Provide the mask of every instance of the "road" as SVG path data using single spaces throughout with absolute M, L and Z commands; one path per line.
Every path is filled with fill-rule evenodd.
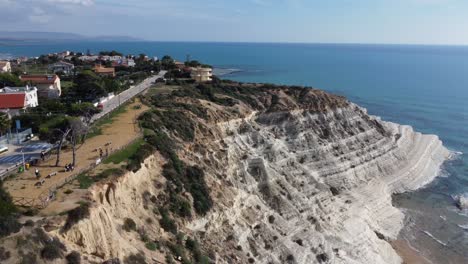
M 140 93 L 149 88 L 153 84 L 155 80 L 159 78 L 163 78 L 167 71 L 160 71 L 158 74 L 148 78 L 143 81 L 137 85 L 126 90 L 117 95 L 104 103 L 103 111 L 97 114 L 92 117 L 91 122 L 95 121 L 107 114 L 119 106 Z

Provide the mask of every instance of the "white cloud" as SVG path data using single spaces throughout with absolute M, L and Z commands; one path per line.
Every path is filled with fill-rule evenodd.
M 86 6 L 90 6 L 94 4 L 94 0 L 47 0 L 47 2 L 52 3 L 69 4 L 81 5 Z

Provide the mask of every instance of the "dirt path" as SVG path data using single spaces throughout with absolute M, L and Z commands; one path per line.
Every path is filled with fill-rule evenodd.
M 72 161 L 72 151 L 62 151 L 60 167 L 55 167 L 55 157 L 37 166 L 40 171 L 41 179 L 45 179 L 43 185 L 39 187 L 34 186 L 38 181 L 35 177 L 34 172 L 36 167 L 32 167 L 31 169 L 13 178 L 8 179 L 4 184 L 5 187 L 14 198 L 22 197 L 27 198 L 36 199 L 44 193 L 48 192 L 48 189 L 63 181 L 68 177 L 82 170 L 90 167 L 99 157 L 99 153 L 96 149 L 102 148 L 105 156 L 106 143 L 111 142 L 111 145 L 107 147 L 110 155 L 110 153 L 125 146 L 141 135 L 140 131 L 136 122 L 136 118 L 142 113 L 149 108 L 137 100 L 126 107 L 126 111 L 117 115 L 113 118 L 113 122 L 102 126 L 102 134 L 89 138 L 77 152 L 77 160 L 74 172 L 65 172 L 64 166 Z M 57 171 L 57 175 L 47 178 L 45 176 Z M 141 108 L 133 108 L 137 105 L 141 105 Z

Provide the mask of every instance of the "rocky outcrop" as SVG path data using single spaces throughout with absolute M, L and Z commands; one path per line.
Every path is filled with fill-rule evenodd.
M 197 112 L 191 115 L 196 124 L 194 142 L 184 142 L 179 154 L 183 162 L 202 167 L 215 206 L 207 215 L 192 218 L 189 222 L 179 221 L 182 231 L 202 241 L 203 247 L 217 263 L 400 263 L 401 259 L 387 241 L 396 238 L 403 222 L 403 213 L 391 205 L 391 194 L 416 189 L 431 181 L 437 174 L 439 167 L 449 154 L 437 137 L 416 132 L 410 127 L 382 121 L 367 114 L 365 110 L 337 96 L 333 96 L 321 91 L 301 88 L 272 89 L 238 86 L 231 87 L 212 101 L 194 96 L 171 98 L 171 108 L 182 106 Z M 165 181 L 161 175 L 162 159 L 157 155 L 149 158 L 140 171 L 126 175 L 115 182 L 94 187 L 92 191 L 93 204 L 89 219 L 81 221 L 61 237 L 75 249 L 97 260 L 116 258 L 122 259 L 130 254 L 144 250 L 144 245 L 133 235 L 122 231 L 123 219 L 130 217 L 153 236 L 166 236 L 158 225 L 148 224 L 148 219 L 158 220 L 147 207 L 145 196 L 157 197 L 160 191 L 155 183 Z
M 448 152 L 437 137 L 414 132 L 411 127 L 381 121 L 368 115 L 365 110 L 352 104 L 345 107 L 319 113 L 307 110 L 297 110 L 253 113 L 250 117 L 217 124 L 220 131 L 224 131 L 223 143 L 226 147 L 226 156 L 213 158 L 209 152 L 199 160 L 218 161 L 225 170 L 212 173 L 222 174 L 222 181 L 225 186 L 217 203 L 219 207 L 208 216 L 190 223 L 191 230 L 204 233 L 205 242 L 214 247 L 219 256 L 218 263 L 244 263 L 249 260 L 258 263 L 401 263 L 401 259 L 387 241 L 396 238 L 403 221 L 403 214 L 391 204 L 391 194 L 416 189 L 431 181 L 437 174 L 439 166 L 448 157 Z M 230 251 L 225 248 L 237 248 Z

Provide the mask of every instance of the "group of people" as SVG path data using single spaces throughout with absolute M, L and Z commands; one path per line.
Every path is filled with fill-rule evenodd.
M 72 163 L 68 163 L 70 164 L 65 165 L 65 171 L 67 172 L 75 170 L 74 169 L 74 167 Z

